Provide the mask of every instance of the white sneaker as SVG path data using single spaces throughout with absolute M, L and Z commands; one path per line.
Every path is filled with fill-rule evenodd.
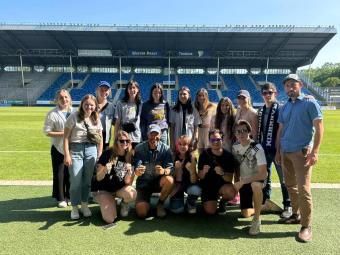
M 122 201 L 120 204 L 120 216 L 123 217 L 127 217 L 129 213 L 129 204 Z
M 71 219 L 74 220 L 78 220 L 80 216 L 79 215 L 79 210 L 78 206 L 73 206 L 71 212 Z
M 252 235 L 258 235 L 260 232 L 261 221 L 262 220 L 253 218 L 250 229 L 249 230 L 249 234 Z
M 292 207 L 285 207 L 284 210 L 280 216 L 282 218 L 290 218 L 288 217 L 292 216 L 293 212 L 292 214 Z
M 189 214 L 196 214 L 197 212 L 197 211 L 196 207 L 191 207 L 193 208 L 188 208 L 187 211 Z
M 88 203 L 83 203 L 81 204 L 81 208 L 80 210 L 84 217 L 91 217 L 92 215 L 92 214 L 88 206 Z
M 58 201 L 58 206 L 57 204 L 58 208 L 66 208 L 67 206 L 67 202 L 65 201 Z

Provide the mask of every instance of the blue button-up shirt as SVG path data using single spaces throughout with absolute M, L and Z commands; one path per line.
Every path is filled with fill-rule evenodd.
M 171 174 L 172 176 L 173 172 L 173 161 L 171 151 L 169 147 L 165 144 L 159 141 L 157 147 L 153 152 L 149 147 L 148 140 L 137 145 L 135 149 L 134 160 L 134 166 L 135 168 L 141 165 L 147 166 L 144 174 L 138 177 L 136 184 L 136 188 L 141 188 L 146 186 L 156 178 L 158 177 L 155 171 L 155 166 L 158 165 L 162 166 L 164 168 L 170 168 Z
M 318 103 L 313 99 L 305 98 L 305 95 L 301 94 L 294 102 L 290 98 L 280 110 L 279 115 L 278 122 L 283 125 L 281 136 L 281 150 L 284 152 L 294 152 L 299 151 L 306 147 L 311 145 L 312 143 L 314 132 L 313 121 L 317 119 L 322 119 L 322 115 L 320 107 Z

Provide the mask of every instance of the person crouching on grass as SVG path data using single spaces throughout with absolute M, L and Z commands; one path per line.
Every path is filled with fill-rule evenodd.
M 200 154 L 198 162 L 198 174 L 202 191 L 201 200 L 202 200 L 204 212 L 209 215 L 215 214 L 217 210 L 217 201 L 221 196 L 220 206 L 217 213 L 221 215 L 226 214 L 225 203 L 221 203 L 221 201 L 227 201 L 234 198 L 236 194 L 232 181 L 234 173 L 238 166 L 237 162 L 233 155 L 222 147 L 223 135 L 221 131 L 217 129 L 209 130 L 209 141 L 211 148 L 206 149 Z
M 186 208 L 189 214 L 195 214 L 197 209 L 196 208 L 196 203 L 197 199 L 201 194 L 201 189 L 198 185 L 197 164 L 197 160 L 194 154 L 191 149 L 190 145 L 191 141 L 190 137 L 183 135 L 178 138 L 176 145 L 176 149 L 174 157 L 174 164 L 175 172 L 174 176 L 175 180 L 175 186 L 170 196 L 170 208 L 172 212 L 177 213 L 182 213 L 185 208 L 184 197 L 184 193 L 187 193 L 187 199 Z
M 109 224 L 113 222 L 117 216 L 116 203 L 115 198 L 117 197 L 122 199 L 120 206 L 120 216 L 124 217 L 128 216 L 129 210 L 129 203 L 135 200 L 137 193 L 135 189 L 131 186 L 134 178 L 133 170 L 131 165 L 132 161 L 132 148 L 130 136 L 127 132 L 120 130 L 115 138 L 113 147 L 103 152 L 98 161 L 96 173 L 92 181 L 91 189 L 94 200 L 100 205 L 103 220 Z
M 264 151 L 261 145 L 253 141 L 250 137 L 251 131 L 250 123 L 244 120 L 240 120 L 235 123 L 234 130 L 237 140 L 237 141 L 232 147 L 232 152 L 239 162 L 240 172 L 240 180 L 234 183 L 234 187 L 240 194 L 240 203 L 241 213 L 243 217 L 247 218 L 254 215 L 249 232 L 250 235 L 256 235 L 260 233 L 260 227 L 261 223 L 260 214 L 262 206 L 263 198 L 262 190 L 264 186 L 264 181 L 267 177 L 266 159 L 265 156 Z

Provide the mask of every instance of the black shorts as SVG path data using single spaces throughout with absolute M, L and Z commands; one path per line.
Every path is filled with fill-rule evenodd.
M 240 209 L 246 209 L 253 208 L 253 192 L 251 187 L 251 183 L 247 183 L 249 184 L 244 184 L 240 190 L 239 189 L 240 199 Z
M 217 201 L 221 195 L 219 192 L 220 188 L 224 185 L 226 184 L 230 184 L 233 185 L 229 182 L 225 182 L 221 177 L 221 181 L 215 182 L 216 183 L 204 182 L 200 183 L 201 189 L 202 187 L 201 200 L 202 202 L 213 201 Z
M 137 187 L 137 194 L 136 203 L 141 202 L 145 202 L 150 203 L 150 200 L 152 193 L 158 193 L 161 191 L 160 180 L 162 176 L 158 176 L 158 177 L 151 181 L 145 186 L 141 187 L 142 188 Z

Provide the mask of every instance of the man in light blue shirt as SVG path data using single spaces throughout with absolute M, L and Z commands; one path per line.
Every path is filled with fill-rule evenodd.
M 288 224 L 297 224 L 301 223 L 302 226 L 297 238 L 300 242 L 309 242 L 312 238 L 312 232 L 311 228 L 312 216 L 311 176 L 312 170 L 312 166 L 315 165 L 318 159 L 318 151 L 322 140 L 323 132 L 323 126 L 322 115 L 320 107 L 314 99 L 309 97 L 307 98 L 301 91 L 303 83 L 297 74 L 290 74 L 285 78 L 283 82 L 285 90 L 289 98 L 285 105 L 281 108 L 278 119 L 279 127 L 277 138 L 277 143 L 276 162 L 282 165 L 285 181 L 291 201 L 293 214 L 290 218 L 283 218 L 278 222 Z

